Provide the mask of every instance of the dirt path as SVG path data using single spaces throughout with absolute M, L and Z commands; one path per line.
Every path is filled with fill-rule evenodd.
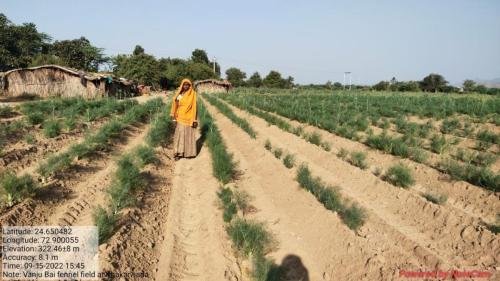
M 217 192 L 219 185 L 216 179 L 212 175 L 210 154 L 204 146 L 197 157 L 193 159 L 182 159 L 176 162 L 173 180 L 173 187 L 167 222 L 164 232 L 165 239 L 160 248 L 161 255 L 157 266 L 158 270 L 155 280 L 241 280 L 241 273 L 237 261 L 232 252 L 230 243 L 227 239 L 223 224 L 222 214 L 217 205 Z
M 381 181 L 370 173 L 362 171 L 340 160 L 334 159 L 321 149 L 291 134 L 285 133 L 273 126 L 269 127 L 263 120 L 239 111 L 234 109 L 237 114 L 246 118 L 256 130 L 260 136 L 260 147 L 263 147 L 263 137 L 269 138 L 271 142 L 296 154 L 298 159 L 309 163 L 314 175 L 320 176 L 329 183 L 343 186 L 342 193 L 366 208 L 369 213 L 369 219 L 362 232 L 373 240 L 391 240 L 407 251 L 425 262 L 428 266 L 432 264 L 445 268 L 451 266 L 478 266 L 482 269 L 494 267 L 499 262 L 495 260 L 500 252 L 498 240 L 471 218 L 446 209 L 437 207 L 410 193 L 389 185 Z M 378 247 L 394 248 L 394 246 L 382 245 Z M 337 174 L 330 171 L 343 171 Z M 276 167 L 268 170 L 275 171 Z M 234 125 L 227 123 L 229 127 Z

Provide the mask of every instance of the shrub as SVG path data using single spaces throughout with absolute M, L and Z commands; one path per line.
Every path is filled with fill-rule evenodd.
M 447 197 L 446 195 L 442 195 L 429 193 L 424 193 L 422 196 L 427 200 L 435 204 L 441 205 L 445 203 L 447 201 Z
M 136 202 L 135 197 L 131 196 L 134 192 L 144 187 L 145 182 L 140 173 L 139 169 L 134 162 L 131 155 L 125 155 L 118 160 L 118 167 L 114 177 L 113 182 L 108 192 L 111 198 L 111 203 L 114 213 L 116 213 L 121 209 L 125 207 L 134 205 Z
M 321 190 L 323 189 L 323 185 L 322 184 L 318 178 L 313 178 L 309 170 L 306 165 L 301 165 L 298 170 L 297 173 L 297 181 L 301 187 L 312 193 L 315 197 L 319 198 L 321 194 Z
M 364 222 L 366 216 L 364 210 L 354 204 L 353 204 L 349 207 L 341 209 L 340 214 L 341 217 L 343 221 L 349 228 L 353 230 L 356 230 L 365 223 Z
M 289 169 L 293 167 L 295 163 L 295 159 L 294 155 L 290 154 L 287 154 L 283 159 L 283 163 L 285 166 L 285 167 L 289 168 Z
M 390 123 L 388 119 L 384 117 L 384 118 L 381 119 L 381 122 L 379 126 L 383 129 L 388 129 L 390 127 Z
M 139 163 L 141 167 L 146 165 L 149 164 L 157 163 L 158 161 L 157 157 L 155 156 L 155 152 L 153 148 L 149 146 L 140 145 L 136 150 L 135 153 L 138 158 L 140 162 L 141 163 Z
M 497 158 L 497 156 L 491 153 L 485 152 L 474 152 L 472 151 L 470 152 L 462 148 L 459 148 L 456 152 L 454 157 L 468 164 L 473 164 L 479 166 L 487 167 L 491 165 L 496 162 Z
M 106 211 L 105 209 L 99 206 L 93 214 L 93 218 L 94 222 L 97 227 L 98 231 L 98 235 L 99 245 L 105 242 L 111 237 L 117 221 L 117 215 L 111 212 Z
M 394 185 L 405 188 L 407 188 L 415 183 L 410 169 L 402 164 L 397 164 L 397 165 L 390 167 L 384 176 L 384 180 L 388 181 Z
M 205 98 L 222 113 L 235 124 L 245 131 L 250 137 L 255 139 L 256 137 L 256 133 L 248 122 L 248 121 L 236 115 L 228 105 L 222 102 L 213 96 L 208 95 L 204 95 Z
M 60 122 L 54 119 L 49 119 L 43 123 L 43 132 L 45 137 L 51 138 L 55 137 L 59 135 L 61 131 L 61 127 Z
M 2 188 L 6 195 L 5 201 L 7 206 L 11 206 L 18 202 L 20 202 L 26 198 L 33 197 L 38 186 L 31 176 L 26 174 L 19 177 L 17 177 L 14 173 L 8 172 L 0 178 L 0 184 Z
M 280 267 L 275 264 L 273 260 L 267 258 L 262 255 L 254 255 L 252 258 L 252 277 L 257 281 L 273 281 L 284 280 L 284 275 L 282 278 L 283 273 Z
M 36 141 L 35 137 L 31 134 L 26 134 L 24 137 L 24 139 L 27 144 L 31 144 L 31 145 L 35 143 Z
M 348 151 L 347 149 L 343 148 L 342 148 L 338 151 L 337 156 L 338 157 L 344 160 L 347 156 L 349 152 Z
M 496 217 L 496 223 L 488 224 L 487 223 L 487 227 L 492 233 L 496 234 L 500 233 L 500 212 Z
M 40 112 L 32 112 L 28 114 L 27 113 L 27 117 L 28 123 L 32 125 L 41 124 L 45 118 L 44 114 Z
M 326 151 L 331 151 L 331 147 L 330 143 L 326 142 L 322 142 L 321 145 L 322 148 Z
M 368 164 L 366 162 L 366 153 L 362 152 L 358 151 L 360 152 L 351 152 L 349 163 L 362 169 L 366 169 L 368 168 Z
M 451 119 L 447 119 L 443 120 L 441 127 L 441 132 L 444 133 L 448 134 L 453 132 L 456 130 L 461 128 L 461 125 L 459 120 L 455 118 Z
M 319 146 L 321 143 L 321 135 L 318 133 L 316 132 L 311 133 L 313 134 L 309 134 L 306 136 L 306 140 L 311 143 Z
M 433 135 L 432 139 L 431 137 L 431 142 L 430 147 L 431 145 L 431 150 L 436 153 L 441 154 L 447 149 L 449 145 L 446 139 L 443 135 L 439 136 L 437 135 Z
M 298 136 L 301 136 L 302 135 L 304 131 L 304 127 L 302 126 L 298 126 L 292 129 L 292 133 Z
M 428 154 L 427 152 L 422 149 L 418 148 L 410 148 L 409 152 L 410 154 L 410 159 L 416 162 L 421 163 L 426 163 L 427 160 L 429 155 Z
M 324 187 L 321 191 L 319 195 L 318 200 L 324 205 L 326 209 L 337 212 L 341 210 L 342 210 L 343 207 L 341 202 L 341 198 L 337 190 L 339 188 L 333 187 Z
M 481 130 L 481 131 L 477 133 L 476 138 L 481 141 L 486 142 L 497 144 L 500 144 L 500 135 L 494 133 L 487 130 Z
M 159 115 L 153 122 L 146 138 L 147 144 L 153 147 L 160 145 L 168 144 L 171 140 L 170 136 L 174 134 L 175 127 L 170 120 L 169 112 L 165 111 L 164 113 Z
M 76 128 L 76 118 L 73 116 L 70 117 L 64 120 L 64 126 L 66 130 L 66 131 L 70 131 Z
M 274 152 L 274 156 L 278 159 L 280 159 L 283 153 L 283 150 L 280 148 L 275 148 L 273 154 Z
M 216 178 L 224 185 L 236 177 L 237 174 L 236 163 L 234 163 L 232 154 L 228 153 L 219 131 L 212 118 L 202 103 L 201 103 L 199 108 L 200 114 L 200 119 L 202 126 L 201 130 L 202 132 L 202 138 L 206 138 L 208 146 L 211 152 L 213 173 Z
M 13 113 L 12 107 L 8 106 L 0 106 L 0 118 L 6 118 L 12 116 L 14 112 Z
M 385 131 L 384 132 L 378 135 L 373 135 L 369 136 L 366 140 L 366 144 L 371 147 L 381 150 L 388 153 L 391 153 L 393 144 L 392 143 L 392 139 L 387 135 Z
M 235 202 L 233 202 L 233 194 L 230 188 L 229 187 L 225 187 L 220 189 L 221 190 L 217 192 L 217 194 L 222 203 L 223 211 L 223 220 L 226 222 L 230 222 L 235 214 L 237 213 L 237 206 Z
M 270 248 L 273 240 L 270 233 L 266 229 L 262 223 L 252 221 L 248 221 L 240 218 L 236 218 L 226 229 L 226 230 L 233 243 L 236 247 L 243 255 L 248 256 L 251 254 L 254 255 L 258 255 L 265 254 Z
M 492 143 L 488 142 L 480 141 L 482 140 L 477 140 L 475 144 L 475 149 L 476 149 L 480 151 L 485 151 L 489 149 L 492 145 Z
M 392 139 L 391 142 L 391 149 L 390 153 L 394 155 L 399 156 L 404 158 L 408 158 L 410 154 L 410 149 L 407 144 L 402 140 L 404 139 Z
M 80 159 L 81 158 L 89 156 L 93 151 L 92 147 L 85 141 L 84 142 L 72 145 L 69 149 L 69 154 Z
M 336 187 L 325 186 L 318 177 L 314 179 L 306 165 L 301 165 L 298 170 L 296 179 L 301 187 L 312 193 L 317 199 L 320 202 L 324 205 L 326 209 L 337 212 L 344 223 L 351 229 L 355 230 L 359 228 L 364 222 L 365 217 L 362 209 L 353 204 L 349 207 L 347 207 L 342 203 L 342 199 Z
M 480 186 L 493 191 L 496 192 L 500 191 L 500 175 L 495 174 L 489 169 L 485 167 L 478 167 L 474 165 L 470 164 L 462 165 L 456 161 L 449 159 L 447 159 L 440 162 L 439 165 L 440 169 L 449 174 L 453 179 L 466 181 L 475 185 Z
M 266 150 L 271 151 L 272 147 L 271 142 L 267 139 L 264 145 L 264 146 Z
M 236 190 L 234 193 L 234 201 L 236 204 L 239 210 L 241 210 L 243 214 L 244 215 L 249 212 L 252 208 L 251 203 L 250 205 L 251 196 L 246 192 L 242 190 Z
M 62 154 L 54 155 L 50 156 L 47 160 L 47 161 L 43 163 L 39 166 L 37 170 L 43 177 L 47 177 L 54 174 L 57 171 L 62 170 L 67 168 L 71 165 L 72 159 L 70 154 L 68 153 L 60 153 Z

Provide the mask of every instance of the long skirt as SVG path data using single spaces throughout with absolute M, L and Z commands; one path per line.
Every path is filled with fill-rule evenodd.
M 196 129 L 190 126 L 182 125 L 184 124 L 177 123 L 176 128 L 174 134 L 174 142 L 173 140 L 174 148 L 174 155 L 185 157 L 195 157 L 197 152 L 196 145 L 196 140 L 195 133 Z

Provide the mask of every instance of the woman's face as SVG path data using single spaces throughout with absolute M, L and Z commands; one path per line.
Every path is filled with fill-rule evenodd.
M 183 83 L 182 87 L 183 91 L 185 91 L 189 90 L 190 86 L 190 84 L 188 83 Z

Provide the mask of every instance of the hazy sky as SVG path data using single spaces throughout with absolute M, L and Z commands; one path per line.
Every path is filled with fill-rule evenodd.
M 232 66 L 240 67 L 249 77 L 255 70 L 265 75 L 272 69 L 279 70 L 284 76 L 292 75 L 298 83 L 323 83 L 327 81 L 342 81 L 344 71 L 352 71 L 354 83 L 373 83 L 395 77 L 399 80 L 419 80 L 432 71 L 443 74 L 448 81 L 457 84 L 468 78 L 492 79 L 500 77 L 500 0 L 437 0 L 307 1 L 281 1 L 263 0 L 241 1 L 234 0 L 220 1 L 112 1 L 72 1 L 0 0 L 0 11 L 15 23 L 34 22 L 39 30 L 52 36 L 54 40 L 71 39 L 85 36 L 96 46 L 104 48 L 107 55 L 115 55 L 119 53 L 131 53 L 136 44 L 142 45 L 147 52 L 158 57 L 177 57 L 188 58 L 195 47 L 205 49 L 211 57 L 215 56 L 223 71 Z

